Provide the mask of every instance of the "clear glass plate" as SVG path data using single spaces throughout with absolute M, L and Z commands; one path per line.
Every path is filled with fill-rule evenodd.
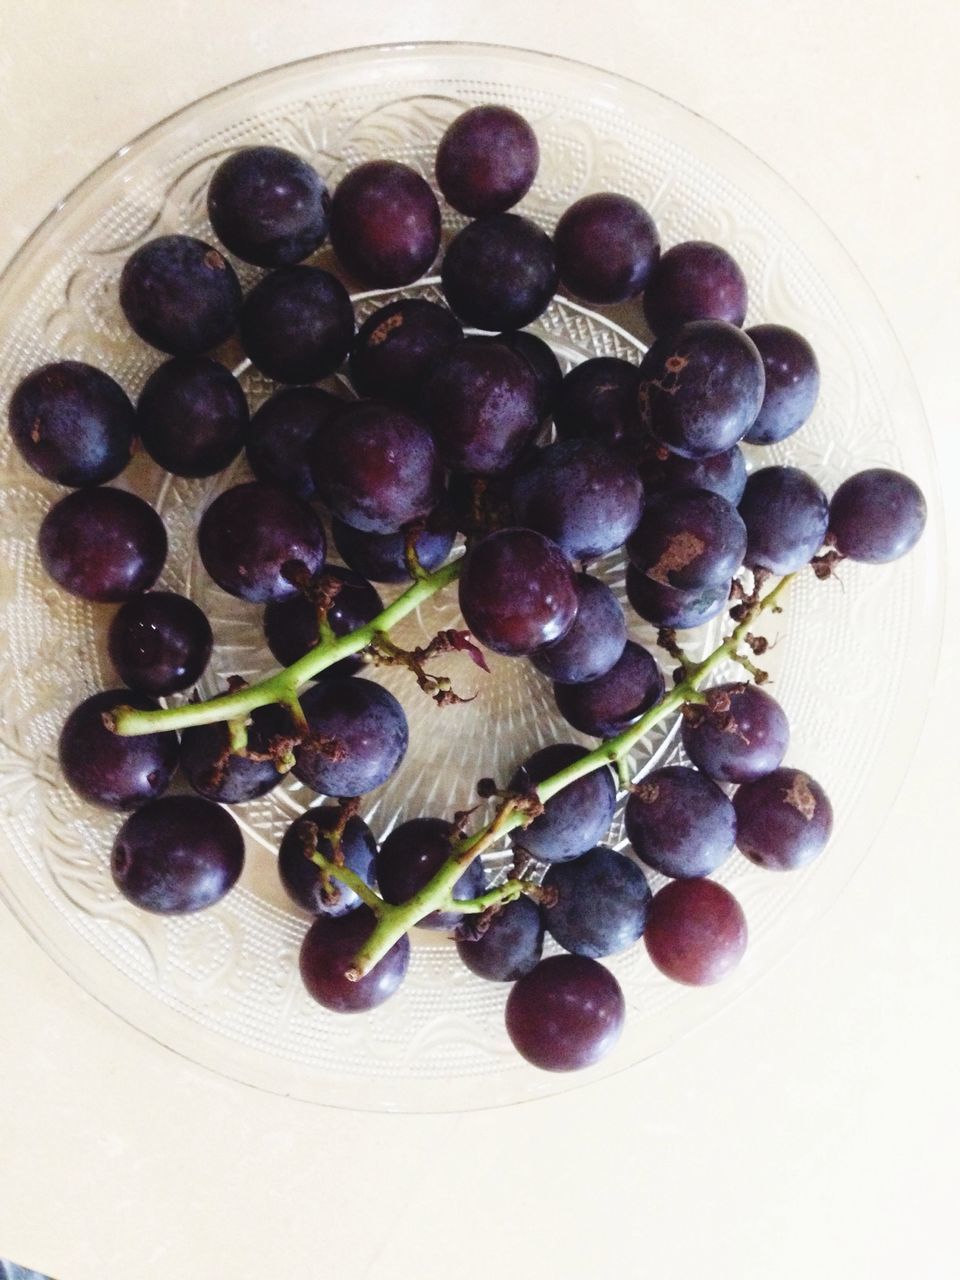
M 742 969 L 724 987 L 695 991 L 671 985 L 653 971 L 641 945 L 610 962 L 627 995 L 629 1022 L 617 1052 L 592 1072 L 571 1077 L 536 1072 L 513 1054 L 501 1024 L 506 988 L 472 977 L 444 938 L 418 934 L 409 978 L 398 996 L 373 1014 L 338 1018 L 310 1002 L 299 982 L 295 958 L 307 919 L 286 902 L 275 873 L 274 850 L 285 825 L 311 799 L 293 782 L 236 812 L 248 838 L 248 863 L 240 885 L 221 905 L 195 917 L 165 919 L 138 912 L 116 894 L 109 873 L 109 851 L 118 818 L 81 804 L 62 783 L 56 760 L 56 737 L 66 710 L 92 691 L 116 683 L 102 643 L 109 610 L 69 599 L 44 577 L 35 550 L 37 527 L 57 490 L 22 465 L 5 432 L 0 447 L 0 524 L 4 540 L 0 587 L 5 669 L 0 687 L 0 892 L 43 947 L 92 994 L 133 1025 L 186 1057 L 251 1085 L 321 1103 L 364 1109 L 455 1110 L 504 1104 L 554 1092 L 624 1068 L 667 1045 L 749 986 L 831 902 L 882 825 L 921 727 L 923 707 L 912 678 L 934 664 L 940 633 L 942 551 L 936 527 L 908 560 L 880 570 L 846 566 L 840 582 L 800 581 L 772 626 L 774 691 L 791 716 L 793 739 L 788 760 L 809 769 L 829 790 L 839 819 L 829 851 L 807 871 L 779 877 L 733 857 L 718 878 L 733 886 L 749 916 L 752 942 Z M 829 490 L 856 469 L 880 463 L 901 466 L 934 497 L 934 467 L 923 414 L 904 359 L 873 296 L 833 237 L 782 180 L 733 140 L 687 110 L 639 85 L 570 61 L 486 45 L 427 44 L 345 51 L 283 67 L 221 90 L 160 123 L 101 166 L 49 216 L 6 271 L 0 292 L 0 384 L 6 397 L 23 374 L 45 360 L 68 357 L 99 364 L 135 394 L 161 357 L 128 334 L 115 299 L 123 259 L 147 237 L 176 230 L 211 238 L 203 201 L 207 180 L 220 159 L 238 145 L 268 141 L 300 152 L 334 183 L 352 164 L 378 156 L 398 157 L 432 178 L 432 157 L 443 128 L 466 106 L 486 101 L 509 102 L 533 122 L 543 149 L 542 173 L 520 210 L 549 230 L 570 201 L 604 188 L 634 195 L 654 214 L 666 245 L 689 237 L 716 240 L 734 252 L 749 278 L 749 321 L 793 324 L 814 342 L 823 368 L 823 394 L 810 425 L 762 459 L 803 465 Z M 477 701 L 441 712 L 396 672 L 377 673 L 406 703 L 412 746 L 401 773 L 373 796 L 365 814 L 380 837 L 401 817 L 467 808 L 477 776 L 507 777 L 515 763 L 545 741 L 579 739 L 557 716 L 547 684 L 526 663 L 499 659 L 485 679 L 464 661 L 450 669 Z M 161 585 L 191 593 L 211 615 L 219 646 L 203 689 L 209 695 L 224 674 L 256 675 L 271 667 L 255 610 L 225 596 L 198 568 L 194 547 L 195 522 L 214 492 L 246 475 L 242 464 L 212 482 L 162 478 L 140 457 L 120 481 L 157 501 L 168 524 L 172 549 Z M 636 307 L 592 311 L 560 297 L 537 325 L 567 365 L 600 353 L 639 360 L 647 339 Z M 456 603 L 441 598 L 407 623 L 400 637 L 421 638 L 456 621 Z M 651 736 L 632 762 L 636 772 L 678 754 L 670 728 Z M 611 556 L 601 570 L 623 597 L 623 561 Z M 271 387 L 248 368 L 241 375 L 254 403 Z M 382 296 L 357 295 L 358 311 L 369 311 Z M 428 280 L 413 290 L 430 297 L 437 286 Z M 633 634 L 651 643 L 650 629 L 636 623 Z M 447 234 L 464 221 L 447 213 Z M 623 844 L 619 817 L 611 841 Z

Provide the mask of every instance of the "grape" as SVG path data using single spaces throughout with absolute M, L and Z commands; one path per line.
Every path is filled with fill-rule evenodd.
M 720 320 L 702 320 L 683 325 L 659 338 L 646 353 L 640 368 L 641 382 L 639 396 L 641 418 L 656 440 L 673 452 L 694 460 L 728 450 L 744 437 L 756 419 L 764 397 L 764 373 L 762 360 L 751 340 L 740 330 Z
M 723 497 L 709 490 L 681 489 L 654 496 L 648 504 L 639 526 L 629 539 L 626 547 L 631 563 L 656 582 L 688 591 L 699 590 L 722 583 L 727 584 L 742 564 L 747 544 L 746 528 L 736 508 Z
M 297 748 L 294 775 L 316 792 L 332 796 L 351 797 L 363 795 L 384 783 L 398 768 L 407 750 L 408 730 L 406 717 L 398 700 L 384 688 L 368 680 L 355 677 L 322 679 L 301 696 L 301 703 L 312 735 Z
M 379 308 L 361 326 L 354 341 L 349 362 L 350 380 L 360 396 L 377 398 L 409 408 L 416 408 L 424 385 L 431 372 L 463 337 L 462 327 L 449 309 L 421 298 L 401 298 Z
M 296 596 L 286 600 L 267 603 L 264 615 L 264 631 L 270 651 L 282 666 L 289 666 L 318 645 L 320 639 L 317 605 L 303 596 Z M 335 637 L 349 634 L 365 625 L 381 613 L 384 607 L 379 593 L 364 577 L 350 570 L 331 565 L 325 568 L 324 577 L 339 585 L 334 598 L 326 614 L 326 619 Z M 363 664 L 359 656 L 351 656 L 339 660 L 322 672 L 320 677 L 347 676 L 360 669 Z
M 773 466 L 754 472 L 748 479 L 739 509 L 747 530 L 748 539 L 745 561 L 750 567 L 761 567 L 780 575 L 794 572 L 807 564 L 823 545 L 828 528 L 828 502 L 823 492 L 811 477 L 797 467 Z
M 789 739 L 789 725 L 783 710 L 773 698 L 752 684 L 730 683 L 713 687 L 709 692 L 707 706 L 694 706 L 685 711 L 682 729 L 683 745 L 694 765 L 716 781 L 747 782 L 762 777 L 777 768 L 785 755 Z
M 153 800 L 126 819 L 115 839 L 111 859 L 112 879 L 124 897 L 142 909 L 159 914 L 182 914 L 206 909 L 221 900 L 237 882 L 244 866 L 244 842 L 242 833 L 234 818 L 218 805 L 196 796 L 180 795 Z
M 637 448 L 644 433 L 638 400 L 641 377 L 639 368 L 625 360 L 614 357 L 598 357 L 585 361 L 571 370 L 564 378 L 554 405 L 554 419 L 560 438 L 588 437 L 612 448 Z
M 284 777 L 271 754 L 271 748 L 278 745 L 289 746 L 293 729 L 288 711 L 278 705 L 272 704 L 253 710 L 247 730 L 247 750 L 250 755 L 231 752 L 229 726 L 222 722 L 187 728 L 182 734 L 180 762 L 182 771 L 192 789 L 205 798 L 227 804 L 238 804 L 267 795 Z
M 155 238 L 138 248 L 127 260 L 121 273 L 119 289 L 120 305 L 130 326 L 147 343 L 171 355 L 189 356 L 202 354 L 226 340 L 235 331 L 242 297 L 241 287 L 232 266 L 215 248 L 198 239 L 183 235 L 166 235 Z
M 40 556 L 45 570 L 66 592 L 101 604 L 123 602 L 151 588 L 162 570 L 167 554 L 167 536 L 161 517 L 142 499 L 124 490 L 97 487 L 79 490 L 64 496 L 49 509 L 41 524 L 38 537 Z
M 10 434 L 23 459 L 43 477 L 76 488 L 99 484 L 117 476 L 130 460 L 136 428 L 134 409 L 122 388 L 105 372 L 79 361 L 60 361 L 40 366 L 25 377 L 14 390 L 9 407 Z
M 572 560 L 587 560 L 604 555 L 623 544 L 639 523 L 644 507 L 643 486 L 638 476 L 625 468 L 616 454 L 594 440 L 572 439 L 554 443 L 540 452 L 533 466 L 518 475 L 511 486 L 511 502 L 515 523 L 539 531 L 553 540 Z
M 246 458 L 257 479 L 289 490 L 299 498 L 308 501 L 316 497 L 317 492 L 308 455 L 308 447 L 314 437 L 327 429 L 344 407 L 345 402 L 316 386 L 283 387 L 268 398 L 253 415 L 246 438 Z
M 706 775 L 686 766 L 668 766 L 651 772 L 631 789 L 624 815 L 626 835 L 639 858 L 654 870 L 672 878 L 691 878 L 709 875 L 723 863 L 733 850 L 737 829 L 734 806 L 722 790 Z
M 549 305 L 557 286 L 557 274 L 552 241 L 534 222 L 514 214 L 503 213 L 477 219 L 458 232 L 448 246 L 441 269 L 442 286 L 450 307 L 464 324 L 491 331 L 521 329 L 542 314 Z
M 361 532 L 335 518 L 332 522 L 332 534 L 337 551 L 348 565 L 366 578 L 382 583 L 396 583 L 411 580 L 406 560 L 406 534 L 402 532 L 387 534 Z M 429 573 L 439 567 L 446 561 L 457 535 L 448 515 L 441 507 L 428 516 L 423 529 L 415 535 L 414 546 L 421 568 Z
M 759 865 L 772 870 L 790 870 L 806 865 L 821 852 L 831 835 L 833 818 L 832 807 L 823 789 L 810 775 L 794 768 L 779 768 L 763 777 L 738 787 L 733 800 L 737 821 L 737 845 L 746 856 Z
M 628 301 L 643 291 L 660 256 L 660 240 L 652 217 L 637 202 L 626 196 L 610 193 L 599 193 L 581 198 L 566 210 L 557 224 L 554 235 L 560 280 L 571 293 L 592 303 L 604 304 Z
M 297 588 L 284 576 L 283 569 L 297 561 L 313 574 L 323 569 L 325 557 L 325 538 L 322 523 L 310 507 L 282 489 L 256 481 L 235 486 L 222 493 L 204 512 L 197 532 L 200 558 L 206 570 L 222 589 L 239 598 L 257 602 L 285 599 L 295 595 Z
M 442 819 L 426 817 L 409 820 L 396 827 L 382 844 L 376 858 L 376 878 L 385 902 L 403 904 L 428 883 L 452 854 L 457 832 L 452 823 Z M 452 895 L 455 899 L 470 900 L 482 894 L 486 888 L 484 872 L 479 859 L 474 859 L 455 883 Z M 451 931 L 462 921 L 463 913 L 437 910 L 426 915 L 417 922 L 419 926 L 427 929 Z
M 760 413 L 745 437 L 748 442 L 758 444 L 772 444 L 787 438 L 800 428 L 809 418 L 818 397 L 820 381 L 819 365 L 812 347 L 800 334 L 787 327 L 773 324 L 764 324 L 745 330 L 760 352 L 765 372 L 765 391 Z
M 575 728 L 594 737 L 606 738 L 618 734 L 640 718 L 642 714 L 658 701 L 664 692 L 664 679 L 655 658 L 639 644 L 628 639 L 619 661 L 604 675 L 590 682 L 579 684 L 554 684 L 554 694 L 557 706 L 564 718 Z
M 505 106 L 489 104 L 473 108 L 461 114 L 446 130 L 439 144 L 436 159 L 437 185 L 453 208 L 472 217 L 501 213 L 518 203 L 532 186 L 539 164 L 539 146 L 534 131 L 522 116 Z
M 743 324 L 747 308 L 747 282 L 737 262 L 720 246 L 705 241 L 689 241 L 674 246 L 663 254 L 648 279 L 643 300 L 644 314 L 651 329 L 658 336 L 677 326 L 691 321 L 711 319 L 724 321 L 736 326 Z
M 340 520 L 366 533 L 393 534 L 409 523 L 428 515 L 438 502 L 443 492 L 443 475 L 433 438 L 425 425 L 413 415 L 373 400 L 346 405 L 336 419 L 335 429 L 318 434 L 311 443 L 310 458 L 318 493 Z
M 526 330 L 502 333 L 487 341 L 496 341 L 523 357 L 533 370 L 538 385 L 537 414 L 539 421 L 543 421 L 551 412 L 563 378 L 560 363 L 548 343 Z
M 539 906 L 528 897 L 523 896 L 502 906 L 488 922 L 482 934 L 477 939 L 459 939 L 456 945 L 461 960 L 474 974 L 491 981 L 512 982 L 530 972 L 541 959 L 544 934 L 544 927 Z
M 570 784 L 544 803 L 543 813 L 514 835 L 513 843 L 546 863 L 559 863 L 578 857 L 607 836 L 616 805 L 616 787 L 612 771 L 603 764 L 590 773 Z M 509 790 L 522 795 L 528 793 L 545 780 L 589 754 L 586 749 L 575 744 L 553 744 L 536 752 L 516 770 L 509 784 Z
M 648 953 L 655 966 L 670 979 L 688 985 L 701 986 L 720 982 L 739 964 L 747 945 L 747 924 L 740 905 L 730 892 L 721 885 L 708 879 L 673 880 L 654 895 L 644 937 Z
M 638 615 L 659 628 L 686 629 L 698 627 L 722 612 L 729 600 L 731 583 L 723 582 L 692 590 L 683 590 L 655 581 L 629 563 L 626 572 L 626 589 L 628 600 Z
M 747 474 L 745 458 L 739 446 L 734 447 L 704 458 L 690 459 L 671 453 L 661 446 L 652 455 L 641 460 L 640 473 L 647 495 L 684 488 L 708 490 L 718 494 L 736 507 L 746 486 Z
M 606 673 L 621 656 L 626 643 L 627 633 L 623 609 L 609 588 L 598 579 L 587 574 L 579 574 L 575 580 L 578 602 L 577 615 L 566 636 L 532 653 L 531 661 L 536 668 L 553 681 L 574 684 L 593 680 Z
M 366 975 L 353 982 L 346 976 L 358 951 L 368 939 L 376 924 L 376 917 L 368 907 L 360 906 L 342 916 L 317 916 L 306 935 L 300 949 L 299 970 L 306 990 L 321 1005 L 336 1012 L 347 1013 L 369 1010 L 381 1004 L 393 995 L 402 982 L 409 964 L 410 945 L 407 935 L 402 936 Z
M 913 481 L 901 473 L 889 469 L 877 468 L 858 473 L 844 481 L 836 492 L 830 504 L 828 541 L 843 555 L 857 561 L 880 563 L 892 561 L 907 553 L 917 542 L 923 531 L 926 519 L 926 504 L 923 494 Z
M 625 1014 L 625 1003 L 622 991 L 615 977 L 597 961 L 584 956 L 562 955 L 545 959 L 515 984 L 508 997 L 505 1011 L 507 1032 L 515 1048 L 528 1061 L 539 1068 L 552 1071 L 576 1070 L 593 1065 L 613 1049 L 621 1033 Z
M 312 254 L 327 237 L 330 196 L 323 180 L 311 166 L 289 150 L 272 146 L 251 146 L 239 149 L 218 165 L 209 184 L 206 206 L 213 229 L 226 248 L 244 261 L 263 267 L 291 266 Z
M 261 279 L 246 295 L 240 315 L 240 336 L 244 350 L 254 365 L 268 377 L 287 383 L 306 383 L 319 380 L 334 372 L 348 355 L 354 332 L 354 314 L 349 295 L 336 277 L 318 268 L 306 266 L 281 267 Z
M 626 950 L 643 934 L 652 896 L 645 874 L 631 859 L 601 844 L 574 860 L 551 868 L 544 879 L 544 887 L 555 891 L 557 896 L 555 904 L 543 908 L 544 921 L 548 932 L 568 952 L 597 959 Z
M 575 620 L 577 600 L 573 570 L 560 549 L 542 534 L 531 530 L 512 528 L 491 533 L 479 541 L 468 551 L 459 580 L 459 603 L 466 624 L 480 642 L 496 652 L 514 656 L 525 655 L 563 636 Z
M 347 271 L 368 287 L 389 287 L 409 284 L 424 274 L 434 261 L 440 245 L 441 215 L 435 196 L 423 178 L 408 166 L 391 160 L 372 160 L 355 167 L 341 180 L 333 195 L 330 211 L 330 238 L 336 255 Z
M 163 696 L 190 688 L 202 676 L 210 657 L 213 641 L 210 624 L 202 610 L 186 597 L 168 591 L 155 591 L 134 598 L 120 607 L 111 622 L 108 635 L 108 647 L 111 660 L 122 681 L 131 688 L 155 696 Z
M 59 735 L 59 760 L 66 782 L 86 801 L 106 808 L 128 810 L 160 796 L 166 789 L 177 768 L 179 749 L 177 735 L 172 732 L 155 732 L 133 737 L 120 737 L 105 725 L 103 715 L 124 704 L 139 710 L 158 710 L 158 705 L 152 698 L 122 689 L 97 693 L 81 702 L 68 716 Z
M 329 879 L 329 890 L 325 889 L 321 869 L 306 855 L 313 839 L 319 852 L 329 860 L 334 860 L 334 851 L 329 834 L 339 826 L 341 815 L 338 806 L 329 805 L 308 809 L 287 828 L 278 850 L 278 871 L 285 890 L 294 903 L 315 916 L 340 916 L 360 905 L 360 900 L 355 891 L 331 875 Z M 345 824 L 338 842 L 345 866 L 363 879 L 368 885 L 372 885 L 377 844 L 366 823 L 357 816 L 351 816 Z
M 169 360 L 154 371 L 143 388 L 137 404 L 137 422 L 141 440 L 148 454 L 163 468 L 175 475 L 187 477 L 208 477 L 224 469 L 241 451 L 249 422 L 247 402 L 240 384 L 227 368 L 214 360 L 202 356 Z

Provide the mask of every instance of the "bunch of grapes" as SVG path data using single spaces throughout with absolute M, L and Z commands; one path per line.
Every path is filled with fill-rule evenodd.
M 138 247 L 122 269 L 118 302 L 133 332 L 166 356 L 134 403 L 106 373 L 77 361 L 52 362 L 25 377 L 10 400 L 10 431 L 27 464 L 71 490 L 48 511 L 38 535 L 42 564 L 59 587 L 86 600 L 119 604 L 107 642 L 121 686 L 89 697 L 67 716 L 59 741 L 64 778 L 88 802 L 128 813 L 112 847 L 112 875 L 120 893 L 147 912 L 190 913 L 219 902 L 243 873 L 244 840 L 227 807 L 265 795 L 290 772 L 322 799 L 291 824 L 278 851 L 279 876 L 293 903 L 314 916 L 299 954 L 304 987 L 322 1006 L 346 1013 L 378 1006 L 398 989 L 409 966 L 411 926 L 453 933 L 463 964 L 486 980 L 513 984 L 506 1002 L 506 1030 L 524 1058 L 550 1071 L 596 1063 L 617 1042 L 626 1006 L 616 978 L 600 961 L 643 940 L 655 967 L 682 984 L 716 983 L 737 965 L 748 940 L 743 910 L 711 875 L 737 850 L 764 869 L 795 869 L 819 855 L 831 834 L 831 803 L 813 776 L 785 762 L 790 728 L 755 662 L 767 643 L 749 628 L 799 570 L 830 576 L 843 558 L 879 564 L 907 553 L 924 529 L 925 500 L 911 479 L 885 468 L 859 472 L 828 497 L 797 467 L 748 464 L 740 444 L 772 445 L 800 429 L 814 408 L 820 383 L 816 355 L 801 334 L 771 323 L 745 330 L 747 283 L 732 256 L 714 243 L 683 242 L 662 253 L 655 221 L 636 201 L 618 193 L 593 193 L 566 209 L 551 236 L 513 209 L 534 183 L 540 152 L 532 127 L 514 111 L 493 104 L 465 111 L 443 135 L 436 156 L 436 185 L 452 207 L 471 219 L 447 244 L 440 271 L 447 306 L 404 296 L 381 307 L 357 330 L 349 288 L 408 287 L 432 268 L 441 247 L 441 209 L 432 187 L 410 167 L 389 159 L 360 164 L 333 191 L 306 161 L 275 146 L 244 147 L 219 165 L 207 191 L 210 223 L 223 249 L 185 235 L 163 235 Z M 362 817 L 364 799 L 400 769 L 410 736 L 401 703 L 362 671 L 364 656 L 403 665 L 441 706 L 459 701 L 448 681 L 425 670 L 435 655 L 459 648 L 484 665 L 483 648 L 529 662 L 551 681 L 559 714 L 599 747 L 558 741 L 520 762 L 506 783 L 478 779 L 479 795 L 497 801 L 494 818 L 470 835 L 464 813 L 411 817 L 379 842 Z M 214 638 L 204 613 L 184 596 L 154 589 L 168 552 L 163 520 L 143 499 L 114 486 L 137 442 L 159 466 L 178 476 L 211 477 L 245 454 L 254 479 L 227 489 L 203 513 L 196 532 L 202 565 L 222 590 L 261 608 L 266 643 L 284 670 L 255 686 L 238 681 L 210 702 L 158 703 L 193 689 L 209 662 Z M 594 305 L 634 302 L 654 337 L 640 365 L 604 356 L 563 373 L 549 345 L 529 331 L 560 287 Z M 464 624 L 410 653 L 389 640 L 389 629 L 426 597 L 456 581 Z M 659 768 L 632 785 L 622 772 L 627 751 L 656 720 L 679 713 L 688 764 Z M 630 639 L 622 606 L 589 565 L 625 547 L 628 601 L 676 667 L 669 690 L 657 655 Z M 253 416 L 222 346 L 229 338 L 277 389 Z M 729 611 L 728 637 L 705 661 L 693 663 L 676 635 Z M 505 836 L 515 849 L 514 875 L 489 887 L 479 854 Z M 631 856 L 606 846 L 620 780 Z M 266 270 L 245 296 L 227 253 Z M 706 678 L 728 657 L 743 665 L 743 680 L 709 685 Z M 347 363 L 352 399 L 315 386 Z M 340 275 L 306 262 L 329 239 Z M 375 584 L 405 583 L 408 589 L 386 609 Z M 178 769 L 192 793 L 164 795 Z M 328 533 L 345 566 L 328 564 Z M 563 951 L 543 959 L 546 933 Z M 648 869 L 669 879 L 653 894 Z M 449 559 L 461 534 L 466 554 Z

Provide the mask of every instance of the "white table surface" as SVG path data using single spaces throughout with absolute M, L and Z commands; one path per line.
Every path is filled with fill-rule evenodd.
M 588 1089 L 502 1112 L 436 1117 L 358 1115 L 310 1107 L 231 1084 L 161 1049 L 87 997 L 0 907 L 0 1254 L 65 1280 L 366 1278 L 436 1278 L 657 1276 L 658 1280 L 955 1277 L 960 979 L 960 826 L 956 818 L 957 592 L 952 593 L 944 654 L 925 735 L 883 836 L 837 903 L 799 948 L 730 1009 L 652 1061 Z M 957 307 L 960 292 L 959 5 L 953 0 L 660 0 L 486 0 L 482 3 L 266 0 L 11 2 L 0 7 L 0 262 L 90 167 L 162 115 L 233 79 L 310 53 L 379 41 L 450 38 L 498 41 L 575 56 L 649 83 L 720 124 L 778 169 L 821 214 L 858 261 L 891 318 L 914 370 L 937 443 L 953 534 L 960 500 Z M 917 672 L 919 697 L 934 674 Z

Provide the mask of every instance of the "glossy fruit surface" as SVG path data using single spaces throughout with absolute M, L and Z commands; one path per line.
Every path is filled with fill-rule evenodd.
M 252 416 L 245 440 L 247 460 L 257 480 L 289 490 L 299 498 L 309 502 L 318 495 L 310 463 L 309 447 L 316 434 L 329 430 L 346 403 L 321 388 L 310 386 L 282 387 L 266 400 Z
M 207 617 L 197 605 L 186 597 L 168 591 L 154 591 L 132 598 L 118 610 L 111 622 L 108 634 L 108 648 L 111 660 L 122 681 L 132 689 L 157 697 L 185 690 L 195 684 L 206 668 L 212 650 L 213 634 Z
M 357 981 L 347 977 L 356 953 L 369 937 L 377 920 L 368 907 L 361 906 L 341 916 L 318 916 L 304 937 L 299 956 L 300 974 L 305 987 L 314 1000 L 332 1011 L 346 1013 L 365 1011 L 377 1007 L 394 994 L 404 979 L 409 964 L 410 944 L 406 935 L 400 938 L 367 974 Z
M 167 535 L 162 520 L 152 507 L 136 495 L 120 489 L 96 487 L 78 490 L 63 497 L 50 508 L 40 526 L 38 541 L 41 560 L 49 576 L 68 593 L 99 603 L 120 603 L 152 588 L 162 569 L 167 555 Z
M 542 674 L 559 683 L 581 683 L 595 679 L 607 672 L 621 656 L 626 643 L 627 633 L 623 609 L 608 586 L 589 574 L 579 574 L 575 581 L 578 600 L 577 614 L 572 625 L 563 637 L 531 654 L 531 662 Z
M 514 214 L 504 213 L 478 219 L 459 231 L 448 246 L 441 269 L 442 286 L 450 307 L 464 324 L 489 331 L 521 329 L 535 320 L 546 310 L 556 290 L 558 280 L 552 241 L 534 222 Z
M 244 260 L 265 268 L 297 264 L 316 250 L 327 237 L 329 194 L 322 178 L 310 165 L 291 151 L 278 147 L 261 145 L 239 148 L 216 168 L 208 188 L 207 209 L 215 233 L 228 250 Z
M 456 317 L 446 308 L 422 298 L 402 298 L 387 304 L 370 315 L 360 328 L 354 340 L 349 361 L 350 379 L 359 395 L 380 399 L 409 408 L 416 408 L 426 380 L 443 358 L 463 337 L 463 329 Z
M 730 683 L 713 687 L 710 692 L 711 705 L 693 707 L 690 715 L 684 717 L 682 728 L 683 745 L 693 763 L 706 774 L 717 781 L 742 782 L 751 781 L 770 773 L 779 766 L 785 754 L 789 740 L 789 723 L 781 707 L 771 696 L 752 684 Z
M 613 1049 L 621 1033 L 625 1014 L 625 1003 L 622 991 L 615 977 L 597 961 L 583 956 L 562 955 L 546 958 L 516 983 L 509 995 L 506 1007 L 506 1027 L 513 1045 L 527 1061 L 544 1070 L 563 1071 L 582 1069 L 599 1061 Z
M 331 875 L 326 886 L 319 866 L 308 857 L 307 850 L 313 847 L 330 861 L 334 860 L 332 835 L 340 826 L 341 814 L 337 805 L 309 808 L 288 826 L 278 849 L 278 872 L 285 890 L 294 903 L 314 915 L 340 916 L 361 904 L 355 891 Z M 351 816 L 336 837 L 344 865 L 371 886 L 374 881 L 374 861 L 377 850 L 376 842 L 367 824 L 358 816 Z
M 708 879 L 675 880 L 661 888 L 654 896 L 644 936 L 647 951 L 654 965 L 672 980 L 688 985 L 711 985 L 722 980 L 739 964 L 747 945 L 748 934 L 745 916 L 738 902 L 725 887 Z
M 354 314 L 349 295 L 336 277 L 319 268 L 307 266 L 281 267 L 261 279 L 245 296 L 240 317 L 240 340 L 252 363 L 267 376 L 283 383 L 305 383 L 317 381 L 336 371 L 348 355 L 354 332 Z
M 245 396 L 237 379 L 219 362 L 201 356 L 176 358 L 161 365 L 147 381 L 137 402 L 137 425 L 144 448 L 157 463 L 172 474 L 188 477 L 208 477 L 224 469 L 241 452 L 249 423 L 249 412 Z
M 120 305 L 130 326 L 146 342 L 170 355 L 187 356 L 203 354 L 226 340 L 236 328 L 242 296 L 240 283 L 232 266 L 217 249 L 198 239 L 183 235 L 164 235 L 149 241 L 136 250 L 127 260 L 121 274 L 119 290 Z
M 380 159 L 362 163 L 349 171 L 335 188 L 330 209 L 330 239 L 338 259 L 348 272 L 368 287 L 391 287 L 412 283 L 427 271 L 436 257 L 440 242 L 441 220 L 439 207 L 431 188 L 415 170 L 394 160 Z
M 548 863 L 562 862 L 578 857 L 606 837 L 616 806 L 616 786 L 611 769 L 602 766 L 570 784 L 545 802 L 542 814 L 512 836 L 512 843 Z M 573 744 L 552 744 L 537 751 L 516 770 L 509 783 L 509 791 L 525 794 L 554 774 L 581 759 L 587 754 L 586 748 Z
M 505 106 L 489 104 L 472 108 L 462 114 L 447 128 L 438 147 L 436 159 L 437 183 L 448 202 L 457 210 L 472 217 L 503 212 L 515 205 L 532 186 L 539 164 L 539 146 L 533 129 L 519 113 Z
M 294 775 L 317 793 L 338 797 L 360 797 L 379 786 L 397 770 L 406 752 L 409 738 L 406 716 L 400 704 L 392 694 L 374 682 L 356 677 L 322 679 L 301 695 L 301 703 L 313 736 L 297 748 Z
M 134 737 L 120 737 L 105 725 L 103 716 L 124 704 L 140 710 L 156 710 L 159 706 L 152 698 L 124 689 L 98 692 L 81 702 L 68 716 L 60 733 L 58 747 L 60 765 L 66 780 L 73 790 L 90 803 L 112 809 L 129 810 L 159 797 L 167 788 L 176 770 L 179 754 L 178 736 L 173 732 L 151 733 Z
M 795 433 L 809 419 L 818 398 L 820 383 L 819 366 L 813 349 L 802 335 L 784 325 L 764 324 L 745 330 L 760 352 L 765 372 L 765 389 L 763 402 L 757 418 L 745 437 L 750 444 L 770 444 L 778 442 Z
M 715 319 L 739 326 L 743 323 L 747 308 L 747 284 L 742 271 L 730 254 L 720 246 L 704 241 L 688 241 L 674 246 L 663 254 L 648 279 L 643 301 L 644 315 L 655 334 L 660 335 L 672 328 L 694 320 Z
M 597 304 L 622 302 L 635 297 L 643 291 L 660 257 L 660 241 L 654 221 L 641 205 L 629 197 L 613 193 L 599 193 L 582 197 L 567 209 L 558 222 L 554 235 L 559 276 L 564 286 L 576 296 Z
M 585 684 L 554 684 L 554 695 L 558 709 L 569 723 L 582 732 L 597 737 L 612 737 L 633 723 L 662 696 L 664 689 L 663 675 L 653 655 L 634 641 L 628 640 L 620 659 L 605 675 Z

